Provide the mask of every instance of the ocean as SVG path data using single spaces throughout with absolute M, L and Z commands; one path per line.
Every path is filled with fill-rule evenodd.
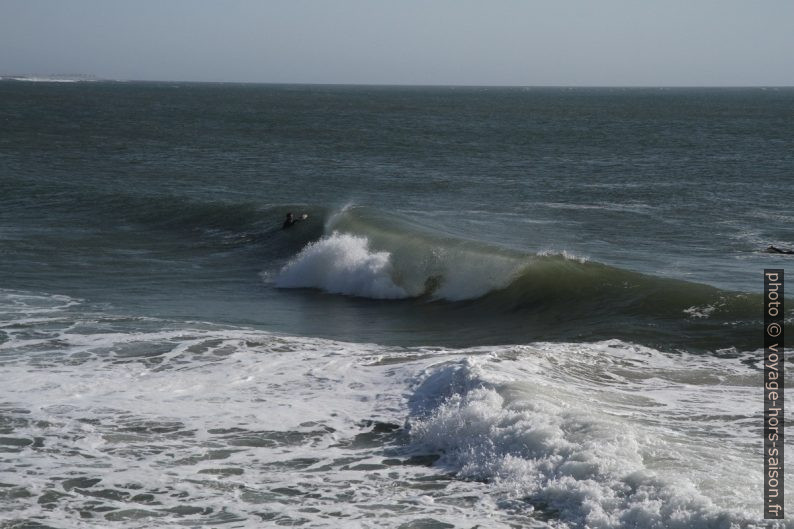
M 0 528 L 226 527 L 389 528 L 705 528 L 794 527 L 791 515 L 768 526 L 763 519 L 763 269 L 790 268 L 794 256 L 766 253 L 767 246 L 794 248 L 794 89 L 643 89 L 314 86 L 116 82 L 61 83 L 1 81 L 0 97 Z M 308 218 L 282 230 L 287 212 Z M 789 336 L 794 309 L 784 312 Z

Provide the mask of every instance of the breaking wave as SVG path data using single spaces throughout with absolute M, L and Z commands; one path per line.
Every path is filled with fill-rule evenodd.
M 754 464 L 743 446 L 753 440 L 752 408 L 737 408 L 731 416 L 720 407 L 719 388 L 710 384 L 702 363 L 691 363 L 685 358 L 675 362 L 656 351 L 613 340 L 588 346 L 536 344 L 526 350 L 506 351 L 445 362 L 426 370 L 423 381 L 416 386 L 411 402 L 410 434 L 416 450 L 441 454 L 437 464 L 460 479 L 484 482 L 502 497 L 501 506 L 514 509 L 529 509 L 539 516 L 561 520 L 565 527 L 670 529 L 759 527 L 751 483 L 738 483 L 727 475 L 744 467 L 743 475 L 750 475 Z M 738 395 L 752 387 L 752 370 L 735 360 L 714 362 L 713 371 L 731 382 L 730 389 Z M 727 427 L 731 423 L 732 445 L 710 452 L 708 438 Z M 743 503 L 734 500 L 739 497 L 749 498 Z M 700 421 L 689 420 L 697 412 Z M 788 521 L 776 527 L 791 526 Z
M 276 280 L 276 285 L 283 288 L 306 287 L 318 288 L 328 292 L 380 299 L 403 298 L 409 295 L 403 288 L 395 284 L 392 278 L 392 268 L 388 252 L 371 252 L 366 238 L 347 234 L 334 233 L 330 236 L 309 244 L 291 261 L 284 267 Z
M 402 219 L 388 218 L 359 208 L 346 208 L 331 216 L 325 226 L 326 234 L 318 240 L 307 241 L 305 247 L 286 264 L 275 277 L 276 286 L 286 288 L 315 288 L 331 293 L 379 299 L 419 298 L 455 302 L 475 300 L 498 312 L 546 310 L 564 306 L 571 312 L 604 311 L 635 315 L 644 314 L 675 319 L 710 318 L 752 319 L 758 314 L 760 297 L 723 291 L 711 286 L 674 279 L 647 275 L 602 264 L 568 252 L 542 251 L 536 254 L 516 251 L 419 228 Z M 709 307 L 708 311 L 693 312 L 693 307 Z

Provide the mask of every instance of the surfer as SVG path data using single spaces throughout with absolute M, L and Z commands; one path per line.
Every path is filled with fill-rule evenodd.
M 794 250 L 786 249 L 781 249 L 776 247 L 772 245 L 771 245 L 765 250 L 769 253 L 786 254 L 794 254 Z
M 283 224 L 282 229 L 286 229 L 292 226 L 301 220 L 305 220 L 309 216 L 304 213 L 299 218 L 295 218 L 292 212 L 286 213 L 286 218 Z

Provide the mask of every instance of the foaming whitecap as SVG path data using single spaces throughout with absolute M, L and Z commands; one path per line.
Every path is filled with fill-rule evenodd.
M 493 493 L 576 527 L 625 528 L 760 527 L 760 505 L 751 500 L 761 481 L 755 482 L 753 407 L 738 404 L 748 402 L 758 375 L 738 362 L 704 362 L 700 359 L 671 357 L 652 350 L 615 342 L 605 342 L 594 346 L 553 344 L 530 346 L 523 350 L 448 362 L 427 371 L 412 399 L 411 440 L 423 450 L 434 450 L 442 455 L 439 464 L 461 478 L 492 483 Z M 719 449 L 714 448 L 713 436 L 720 438 Z M 779 527 L 791 527 L 790 521 L 778 523 Z M 726 399 L 732 402 L 732 410 L 725 409 Z
M 379 527 L 442 526 L 593 528 L 747 528 L 764 526 L 758 499 L 762 485 L 757 459 L 759 352 L 731 357 L 670 354 L 616 340 L 593 343 L 553 343 L 460 349 L 386 347 L 280 335 L 249 329 L 75 312 L 70 300 L 31 296 L 5 309 L 20 315 L 5 322 L 0 382 L 1 460 L 0 508 L 11 525 L 89 527 L 240 526 Z M 771 527 L 794 527 L 789 519 Z
M 284 288 L 318 288 L 331 293 L 383 299 L 408 297 L 406 291 L 394 283 L 391 276 L 392 270 L 389 252 L 374 252 L 369 249 L 369 244 L 366 238 L 336 233 L 309 244 L 291 261 L 282 268 L 275 281 L 276 286 Z
M 542 257 L 551 256 L 560 256 L 566 260 L 570 261 L 574 261 L 583 264 L 587 262 L 588 258 L 584 256 L 579 256 L 565 250 L 559 251 L 547 249 L 538 252 L 537 255 Z

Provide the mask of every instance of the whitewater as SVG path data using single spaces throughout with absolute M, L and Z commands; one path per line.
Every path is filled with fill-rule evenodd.
M 0 442 L 5 455 L 1 499 L 9 519 L 47 520 L 47 526 L 99 527 L 115 521 L 140 527 L 232 523 L 241 527 L 261 527 L 263 522 L 320 527 L 396 527 L 414 519 L 417 527 L 485 526 L 490 527 L 764 527 L 755 508 L 762 482 L 756 467 L 758 353 L 730 359 L 668 354 L 617 340 L 585 344 L 547 343 L 462 349 L 389 347 L 285 336 L 248 329 L 90 314 L 81 300 L 3 291 L 2 367 L 6 383 L 0 391 L 4 432 Z

